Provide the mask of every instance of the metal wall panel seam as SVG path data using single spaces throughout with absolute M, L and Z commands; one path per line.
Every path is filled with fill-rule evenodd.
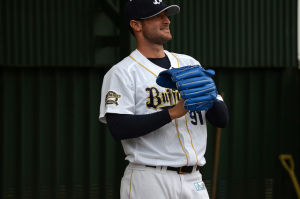
M 4 50 L 5 54 L 4 57 L 5 63 L 10 64 L 11 64 L 12 56 L 12 47 L 11 40 L 12 42 L 11 27 L 11 13 L 9 11 L 10 6 L 12 1 L 4 1 L 5 3 L 5 17 L 4 15 L 5 21 L 5 40 L 5 45 L 4 43 L 5 48 Z
M 3 89 L 3 93 L 5 93 L 3 100 L 3 113 L 4 117 L 3 126 L 3 171 L 1 171 L 3 175 L 3 192 L 4 198 L 9 197 L 20 197 L 20 177 L 21 177 L 20 150 L 21 145 L 20 144 L 20 116 L 19 112 L 20 108 L 20 79 L 19 74 L 15 75 L 12 73 L 16 71 L 4 71 L 3 74 L 4 80 Z
M 43 58 L 44 50 L 44 40 L 45 42 L 44 34 L 45 30 L 44 32 L 45 16 L 47 11 L 42 10 L 44 2 L 42 2 L 38 0 L 33 0 L 34 3 L 33 18 L 34 23 L 32 24 L 33 26 L 29 28 L 32 30 L 33 30 L 32 49 L 33 54 L 32 55 L 32 64 L 35 65 L 35 64 L 39 65 L 43 65 L 44 57 Z
M 294 66 L 296 67 L 298 66 L 297 57 L 297 45 L 294 44 L 297 42 L 297 25 L 294 24 L 297 24 L 297 1 L 295 0 L 290 2 L 290 18 L 292 20 L 289 20 L 290 31 L 289 31 L 291 35 L 290 38 L 290 44 L 289 42 L 290 48 L 290 52 L 287 56 L 287 58 L 291 56 L 290 61 L 290 66 Z
M 259 22 L 259 33 L 258 37 L 259 37 L 257 49 L 258 63 L 260 66 L 264 62 L 263 59 L 265 56 L 266 51 L 265 46 L 265 37 L 264 39 L 265 31 L 265 11 L 264 2 L 266 1 L 259 1 L 258 6 L 257 4 L 258 8 L 259 16 L 260 18 L 258 24 Z
M 21 75 L 20 80 L 21 78 L 20 86 L 21 84 L 21 113 L 20 111 L 21 119 L 21 152 L 21 174 L 20 178 L 21 190 L 21 195 L 25 198 L 37 198 L 37 186 L 36 177 L 37 149 L 36 145 L 37 141 L 36 139 L 37 129 L 36 121 L 37 121 L 37 93 L 36 95 L 37 88 L 36 73 L 30 70 L 28 71 L 24 69 L 20 71 Z
M 0 30 L 0 45 L 1 43 L 0 48 L 0 66 L 3 62 L 4 64 L 4 44 L 5 46 L 4 37 L 4 31 L 5 27 L 4 18 L 5 13 L 4 2 L 2 1 L 0 1 L 0 27 L 3 27 Z
M 102 81 L 103 76 L 98 77 L 99 75 L 99 71 L 89 69 L 89 83 L 88 87 L 89 91 L 89 118 L 90 116 L 89 124 L 90 128 L 89 129 L 90 132 L 89 137 L 90 141 L 89 152 L 90 156 L 89 161 L 89 173 L 88 171 L 89 178 L 90 190 L 89 192 L 90 198 L 99 198 L 101 194 L 100 189 L 100 180 L 103 173 L 101 169 L 101 162 L 102 158 L 101 155 L 101 151 L 104 151 L 103 146 L 104 148 L 103 138 L 102 143 L 100 138 L 104 136 L 103 133 L 105 132 L 100 132 L 100 123 L 98 119 L 99 110 L 94 107 L 99 107 L 100 94 L 100 78 Z M 94 92 L 98 90 L 99 92 Z
M 21 53 L 20 51 L 21 56 L 19 64 L 23 63 L 28 64 L 28 57 L 27 52 L 28 54 L 29 48 L 28 50 L 29 42 L 28 44 L 29 39 L 28 37 L 29 35 L 27 31 L 29 29 L 25 26 L 29 24 L 26 24 L 26 20 L 28 20 L 28 14 L 27 16 L 28 11 L 27 7 L 28 7 L 26 3 L 23 1 L 21 1 L 20 4 L 21 11 L 20 12 L 20 22 L 19 20 L 20 26 L 20 33 L 18 33 L 22 35 L 20 37 L 21 43 L 20 41 L 21 45 L 19 46 Z
M 57 40 L 57 36 L 59 33 L 58 29 L 57 28 L 57 24 L 54 22 L 58 21 L 56 20 L 57 16 L 57 10 L 55 9 L 57 2 L 57 0 L 52 0 L 54 1 L 49 1 L 47 5 L 49 12 L 49 21 L 48 19 L 49 25 L 48 24 L 49 29 L 48 34 L 49 40 L 48 47 L 49 45 L 48 53 L 49 54 L 44 56 L 47 56 L 49 60 L 47 62 L 54 65 L 57 64 L 55 60 L 57 60 L 56 52 L 58 47 L 57 44 L 58 44 Z
M 74 122 L 74 142 L 73 165 L 74 163 L 73 178 L 74 179 L 73 183 L 78 186 L 77 190 L 79 194 L 79 195 L 86 196 L 88 192 L 88 188 L 89 176 L 84 173 L 89 167 L 89 157 L 88 153 L 89 139 L 89 133 L 88 135 L 89 129 L 88 122 L 90 118 L 89 117 L 87 110 L 89 110 L 88 95 L 89 97 L 89 89 L 87 89 L 88 85 L 88 77 L 84 71 L 78 70 L 73 73 L 74 96 L 73 98 L 74 102 L 74 114 L 73 118 Z M 78 194 L 75 194 L 76 197 Z
M 300 69 L 300 37 L 299 39 L 300 31 L 300 1 L 298 0 L 297 1 L 297 11 L 296 9 L 297 17 L 297 61 L 298 69 Z
M 220 65 L 225 64 L 223 65 L 228 65 L 228 58 L 227 54 L 228 50 L 228 38 L 230 33 L 228 29 L 228 16 L 226 6 L 227 8 L 227 2 L 223 1 L 220 2 L 222 2 L 220 8 L 221 6 L 220 24 L 221 28 L 220 37 L 220 41 L 221 41 L 219 45 L 220 51 L 220 55 L 219 59 L 220 61 Z
M 222 44 L 221 41 L 222 41 L 221 36 L 223 33 L 222 29 L 222 25 L 221 20 L 222 20 L 221 16 L 222 14 L 221 3 L 217 0 L 215 0 L 215 18 L 214 22 L 215 26 L 215 34 L 214 41 L 215 39 L 214 52 L 213 59 L 215 63 L 215 65 L 220 65 L 220 61 L 222 60 L 221 55 Z
M 38 75 L 38 90 L 39 94 L 38 99 L 38 111 L 39 109 L 38 118 L 38 152 L 39 150 L 38 159 L 39 163 L 38 171 L 38 182 L 39 186 L 38 188 L 39 192 L 38 194 L 39 198 L 55 198 L 55 187 L 56 175 L 55 177 L 56 169 L 56 158 L 55 160 L 56 146 L 55 141 L 56 137 L 55 133 L 56 121 L 56 103 L 54 99 L 56 98 L 55 86 L 55 80 L 53 75 L 55 71 L 40 69 Z
M 199 37 L 201 36 L 196 33 L 202 34 L 200 33 L 202 32 L 201 30 L 202 28 L 200 23 L 201 19 L 200 16 L 201 18 L 200 9 L 201 11 L 200 5 L 200 1 L 196 1 L 194 5 L 192 11 L 193 9 L 194 15 L 194 24 L 195 24 L 193 32 L 195 33 L 194 36 L 194 41 L 195 49 L 194 51 L 195 57 L 199 59 L 200 65 L 201 63 L 201 56 L 200 58 L 201 45 L 202 45 L 200 40 Z
M 271 16 L 272 18 L 271 10 L 272 0 L 266 0 L 265 5 L 265 19 L 266 17 L 265 24 L 266 22 L 265 29 L 265 46 L 268 48 L 265 48 L 265 60 L 267 65 L 271 66 L 271 62 L 272 58 L 271 57 L 272 47 L 271 38 L 272 34 L 271 33 L 272 26 Z
M 214 62 L 213 60 L 214 50 L 214 45 L 215 41 L 214 40 L 214 35 L 217 33 L 214 30 L 214 21 L 215 17 L 214 8 L 214 0 L 210 0 L 208 3 L 208 14 L 209 18 L 208 29 L 207 29 L 210 33 L 208 36 L 207 40 L 209 41 L 210 46 L 208 46 L 208 49 L 206 49 L 208 52 L 208 56 L 207 61 L 208 59 L 209 63 L 213 63 Z
M 240 44 L 238 50 L 240 52 L 239 61 L 239 65 L 246 66 L 247 55 L 246 50 L 248 48 L 247 41 L 247 28 L 248 24 L 246 23 L 249 13 L 248 15 L 246 4 L 244 1 L 239 1 L 240 6 L 239 11 L 240 9 L 240 14 L 239 19 L 240 17 L 241 31 L 241 35 Z
M 282 9 L 279 9 L 279 8 L 283 8 L 282 2 L 284 1 L 278 0 L 278 4 L 277 5 L 278 7 L 278 13 L 277 11 L 278 19 L 277 17 L 278 21 L 278 25 L 279 31 L 277 29 L 277 34 L 278 34 L 276 38 L 276 39 L 279 38 L 284 38 L 283 32 L 283 16 Z M 278 52 L 277 50 L 277 52 L 278 60 L 277 60 L 279 65 L 283 65 L 282 58 L 283 45 L 284 41 L 282 39 L 278 41 L 276 41 L 278 46 L 277 47 Z M 282 28 L 280 28 L 281 26 Z
M 13 50 L 14 54 L 13 59 L 14 61 L 15 59 L 16 63 L 19 63 L 20 59 L 20 48 L 19 44 L 20 38 L 19 22 L 20 16 L 19 14 L 20 12 L 17 0 L 12 0 L 13 4 L 13 10 L 12 15 L 13 13 L 12 20 L 12 26 L 13 44 Z
M 199 35 L 199 38 L 201 38 L 201 48 L 202 46 L 201 54 L 203 55 L 203 59 L 201 56 L 201 60 L 200 60 L 202 64 L 206 64 L 209 63 L 209 62 L 205 60 L 208 56 L 207 35 L 208 29 L 207 25 L 208 21 L 207 22 L 205 16 L 207 16 L 208 15 L 207 10 L 208 10 L 207 3 L 206 1 L 199 1 L 201 2 L 200 7 L 200 17 L 202 28 L 201 26 L 202 32 L 201 30 L 201 35 Z
M 240 57 L 240 51 L 239 46 L 241 38 L 240 37 L 241 31 L 240 14 L 239 4 L 240 0 L 233 0 L 233 6 L 232 4 L 233 12 L 233 20 L 232 18 L 233 24 L 233 31 L 235 32 L 235 36 L 232 41 L 233 41 L 232 45 L 233 50 L 232 53 L 232 61 L 234 66 L 238 66 Z
M 4 175 L 4 137 L 4 111 L 1 111 L 0 114 L 0 145 L 3 147 L 0 147 L 0 154 L 2 158 L 0 160 L 0 177 L 1 175 L 0 182 L 0 197 L 3 198 L 4 198 L 4 182 L 5 184 Z M 0 67 L 0 105 L 1 110 L 4 110 L 4 79 L 3 75 L 4 73 L 2 68 Z M 1 1 L 0 3 L 1 5 Z
M 228 0 L 228 4 L 226 8 L 227 11 L 228 9 L 228 29 L 229 33 L 228 42 L 228 49 L 226 57 L 227 55 L 228 57 L 228 64 L 232 66 L 235 66 L 233 61 L 234 57 L 235 56 L 233 50 L 234 52 L 234 39 L 236 36 L 236 32 L 234 28 L 234 21 L 233 0 Z
M 38 39 L 35 34 L 35 33 L 37 30 L 37 29 L 34 31 L 29 31 L 33 29 L 35 23 L 34 10 L 35 5 L 32 0 L 26 8 L 27 8 L 27 17 L 24 17 L 24 24 L 28 27 L 24 27 L 26 30 L 27 31 L 23 33 L 26 35 L 27 35 L 28 44 L 26 52 L 24 53 L 27 58 L 28 62 L 27 63 L 28 65 L 32 63 L 33 63 L 34 57 L 35 55 L 34 50 L 35 48 L 34 43 L 35 45 L 34 40 L 38 40 Z M 25 23 L 26 21 L 27 19 L 27 23 Z M 37 54 L 36 56 L 38 56 Z

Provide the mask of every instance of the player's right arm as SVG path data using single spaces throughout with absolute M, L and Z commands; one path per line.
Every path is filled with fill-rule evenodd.
M 118 114 L 114 113 L 107 113 L 106 118 L 108 126 L 112 135 L 116 140 L 120 140 L 140 137 L 150 133 L 163 126 L 169 123 L 173 119 L 179 118 L 186 114 L 187 111 L 184 108 L 182 99 L 175 107 L 168 109 L 170 110 L 165 110 L 149 114 L 141 115 Z
M 129 70 L 123 67 L 125 63 L 120 64 L 113 67 L 107 72 L 103 79 L 101 94 L 100 111 L 99 120 L 104 123 L 107 123 L 106 118 L 106 114 L 108 113 L 125 114 L 129 114 L 133 115 L 135 112 L 135 104 L 134 81 L 133 79 L 126 70 Z

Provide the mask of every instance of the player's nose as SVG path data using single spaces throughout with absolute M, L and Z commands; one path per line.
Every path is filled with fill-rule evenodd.
M 166 15 L 164 15 L 163 18 L 163 22 L 167 24 L 170 24 L 171 22 L 168 16 Z

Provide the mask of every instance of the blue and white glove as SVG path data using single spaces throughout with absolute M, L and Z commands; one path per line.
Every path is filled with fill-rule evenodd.
M 179 68 L 174 68 L 167 70 L 161 72 L 158 77 L 156 81 L 158 85 L 168 88 L 177 89 L 180 93 L 182 98 L 185 99 L 184 105 L 187 110 L 198 111 L 207 110 L 212 107 L 213 104 L 216 99 L 217 95 L 217 90 L 214 82 L 211 77 L 216 73 L 212 69 L 206 70 L 198 65 L 194 65 L 192 66 L 187 66 Z

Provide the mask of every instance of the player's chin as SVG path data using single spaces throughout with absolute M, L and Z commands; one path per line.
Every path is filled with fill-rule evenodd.
M 172 37 L 161 37 L 159 40 L 158 44 L 162 45 L 166 43 L 172 39 Z
M 163 34 L 164 40 L 168 41 L 172 40 L 172 36 L 170 32 L 166 32 Z

